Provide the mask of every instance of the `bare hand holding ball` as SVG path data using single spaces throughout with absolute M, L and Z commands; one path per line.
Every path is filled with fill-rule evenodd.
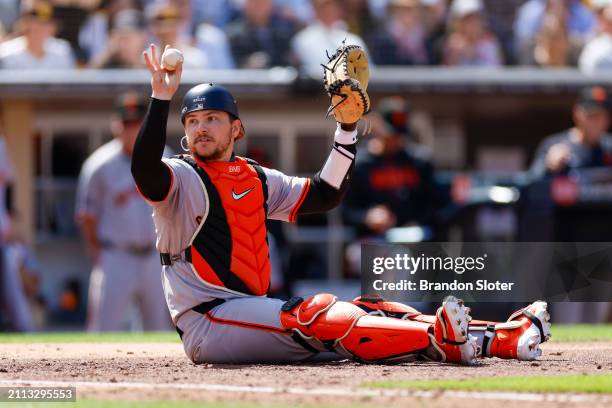
M 168 71 L 174 71 L 176 67 L 177 63 L 185 61 L 183 55 L 181 51 L 175 48 L 166 48 L 163 53 L 161 58 L 162 68 Z

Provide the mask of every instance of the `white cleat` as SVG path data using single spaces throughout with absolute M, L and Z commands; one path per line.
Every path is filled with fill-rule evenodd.
M 463 301 L 452 296 L 448 296 L 436 313 L 437 320 L 434 330 L 435 343 L 445 356 L 444 361 L 469 365 L 476 365 L 479 352 L 479 348 L 475 337 L 470 335 L 468 329 L 471 318 L 469 314 L 469 308 L 465 307 Z
M 519 310 L 511 315 L 507 322 L 495 325 L 496 336 L 500 343 L 496 345 L 494 355 L 503 358 L 515 358 L 519 360 L 528 361 L 537 359 L 542 353 L 541 349 L 539 345 L 548 340 L 551 336 L 551 326 L 547 303 L 543 301 L 537 301 L 524 308 Z

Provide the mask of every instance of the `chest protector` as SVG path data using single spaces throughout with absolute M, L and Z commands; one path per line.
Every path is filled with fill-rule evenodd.
M 180 158 L 193 167 L 203 182 L 208 197 L 209 207 L 208 214 L 201 220 L 191 245 L 186 251 L 186 255 L 192 264 L 197 275 L 206 282 L 215 286 L 246 294 L 259 296 L 267 294 L 270 284 L 270 266 L 266 224 L 267 204 L 267 184 L 264 172 L 255 162 L 239 157 L 230 162 L 197 162 L 188 155 Z

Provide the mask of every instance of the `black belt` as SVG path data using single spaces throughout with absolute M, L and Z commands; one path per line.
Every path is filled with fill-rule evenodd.
M 183 260 L 189 263 L 193 262 L 192 261 L 190 247 L 188 247 L 180 254 L 160 253 L 160 261 L 162 265 L 166 266 L 170 266 L 177 261 Z
M 100 244 L 101 248 L 106 249 L 114 249 L 124 251 L 134 255 L 140 256 L 144 256 L 149 254 L 156 249 L 154 245 L 141 246 L 139 245 L 117 245 L 109 241 L 101 241 Z
M 190 309 L 194 311 L 203 315 L 207 313 L 214 308 L 219 305 L 223 304 L 226 301 L 223 299 L 214 299 L 214 300 L 202 303 Z M 184 332 L 176 326 L 175 327 L 177 332 L 182 340 Z

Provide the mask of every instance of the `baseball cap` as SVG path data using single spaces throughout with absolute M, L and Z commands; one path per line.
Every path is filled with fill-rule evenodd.
M 180 16 L 178 8 L 174 4 L 163 2 L 158 3 L 154 3 L 147 8 L 146 13 L 147 19 L 152 22 L 158 23 L 173 22 L 179 20 Z
M 112 21 L 112 31 L 137 31 L 144 30 L 146 26 L 145 20 L 143 15 L 140 11 L 133 9 L 126 9 L 118 12 L 114 17 Z
M 404 98 L 400 97 L 391 97 L 380 100 L 377 111 L 381 117 L 389 133 L 396 135 L 410 135 L 411 131 L 409 123 L 410 115 L 410 107 Z
M 464 17 L 468 15 L 476 13 L 480 13 L 484 8 L 483 4 L 481 0 L 453 0 L 450 9 L 452 15 L 459 18 Z
M 576 104 L 588 110 L 595 109 L 599 109 L 610 110 L 612 106 L 612 102 L 610 99 L 610 95 L 607 90 L 600 86 L 593 86 L 584 88 L 579 92 L 578 97 Z
M 131 122 L 143 120 L 147 110 L 147 105 L 143 97 L 133 92 L 129 92 L 119 96 L 115 102 L 115 109 L 120 118 L 124 122 Z
M 21 18 L 30 18 L 39 20 L 44 21 L 53 21 L 53 15 L 54 11 L 53 6 L 51 3 L 44 1 L 39 1 L 41 2 L 36 2 L 32 5 L 23 9 L 21 13 Z

